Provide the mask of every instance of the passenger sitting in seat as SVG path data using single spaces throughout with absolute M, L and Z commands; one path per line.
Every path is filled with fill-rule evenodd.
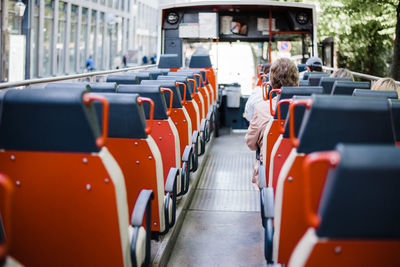
M 320 58 L 316 57 L 310 57 L 306 62 L 306 71 L 300 72 L 299 74 L 299 78 L 302 79 L 303 79 L 304 73 L 307 72 L 322 72 L 322 61 Z
M 338 68 L 340 69 L 335 70 L 331 75 L 330 77 L 335 78 L 350 78 L 353 82 L 354 80 L 354 78 L 351 72 L 347 69 L 343 68 Z
M 391 78 L 381 78 L 373 83 L 371 90 L 385 90 L 389 91 L 394 90 L 398 92 L 400 98 L 400 86 L 396 85 L 395 80 L 394 80 Z
M 271 100 L 263 101 L 256 105 L 253 117 L 251 121 L 245 137 L 245 141 L 247 145 L 251 150 L 255 150 L 262 147 L 263 139 L 263 134 L 266 127 L 269 121 L 273 119 L 272 115 L 270 113 L 269 105 L 269 101 L 271 101 L 274 109 L 276 105 L 277 97 L 275 97 Z M 284 86 L 298 86 L 299 81 L 299 77 L 297 67 L 290 59 L 286 58 L 281 58 L 272 63 L 270 70 L 270 83 L 274 89 L 278 89 Z M 254 165 L 254 170 L 252 182 L 258 185 L 258 170 L 259 164 L 257 160 Z M 261 162 L 264 157 L 261 152 L 260 157 Z
M 258 85 L 252 92 L 252 93 L 248 99 L 245 106 L 245 116 L 246 120 L 250 122 L 253 116 L 256 105 L 263 101 L 262 90 L 262 86 L 258 87 Z M 261 72 L 261 74 L 268 74 L 270 70 L 271 64 L 267 62 Z

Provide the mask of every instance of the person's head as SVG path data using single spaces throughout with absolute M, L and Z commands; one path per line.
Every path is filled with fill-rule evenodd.
M 374 82 L 371 89 L 374 90 L 398 90 L 398 87 L 393 79 L 389 78 L 382 78 Z
M 263 67 L 262 71 L 264 74 L 268 74 L 270 70 L 271 64 L 272 63 L 266 63 Z
M 350 78 L 353 82 L 354 80 L 354 78 L 351 72 L 347 69 L 343 68 L 338 68 L 340 69 L 335 70 L 331 75 L 330 77 L 337 78 Z
M 297 67 L 290 59 L 286 58 L 279 58 L 272 63 L 270 70 L 270 80 L 272 87 L 277 89 L 282 87 L 283 86 L 297 86 L 299 82 L 299 77 Z
M 308 72 L 322 72 L 322 62 L 320 58 L 316 57 L 310 57 L 306 62 L 306 67 Z

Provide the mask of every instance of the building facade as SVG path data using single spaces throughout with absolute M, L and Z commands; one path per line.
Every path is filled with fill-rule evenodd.
M 149 58 L 157 54 L 158 18 L 158 0 L 2 0 L 1 9 L 1 63 L 2 81 L 8 81 L 33 78 L 65 75 L 86 72 L 93 66 L 95 70 L 104 70 L 124 67 L 123 57 L 126 57 L 127 65 L 141 65 L 144 56 Z M 17 3 L 22 1 L 26 7 L 22 17 L 18 16 Z

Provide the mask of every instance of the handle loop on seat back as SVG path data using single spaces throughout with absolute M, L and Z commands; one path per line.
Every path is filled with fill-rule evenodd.
M 299 143 L 299 141 L 297 137 L 295 136 L 294 121 L 294 108 L 297 106 L 301 105 L 305 105 L 306 109 L 307 109 L 311 108 L 312 104 L 312 99 L 301 99 L 292 101 L 289 107 L 289 123 L 290 133 L 290 137 L 292 144 L 294 147 L 298 147 Z
M 195 92 L 197 92 L 196 89 L 197 84 L 196 86 L 196 80 L 194 79 L 188 78 L 187 80 L 188 82 L 192 82 L 194 85 L 193 89 L 194 87 L 194 91 L 191 96 L 193 99 L 194 97 Z
M 196 74 L 196 73 L 192 75 L 195 77 L 199 77 L 199 82 L 197 86 L 197 90 L 200 90 L 201 87 L 202 77 L 200 74 Z
M 95 94 L 91 93 L 85 93 L 83 96 L 83 100 L 84 104 L 88 106 L 89 105 L 94 101 L 98 101 L 102 103 L 103 105 L 103 116 L 102 120 L 103 132 L 101 136 L 96 139 L 96 144 L 99 148 L 105 145 L 107 137 L 108 137 L 109 111 L 109 104 L 106 98 L 100 95 Z
M 273 116 L 275 116 L 275 111 L 273 110 L 272 103 L 272 93 L 274 93 L 274 92 L 278 94 L 278 95 L 281 94 L 281 89 L 272 89 L 269 94 L 269 98 L 270 102 L 269 100 L 270 110 L 270 114 Z
M 186 102 L 186 90 L 187 92 L 186 84 L 181 82 L 176 82 L 176 86 L 178 86 L 183 85 L 184 89 L 184 93 L 182 101 L 182 104 L 185 104 Z
M 152 130 L 154 114 L 154 103 L 152 99 L 145 97 L 139 97 L 137 98 L 137 102 L 140 106 L 143 102 L 147 102 L 150 103 L 150 116 L 148 125 L 145 129 L 145 133 L 147 134 L 151 134 Z M 171 98 L 172 100 L 172 96 L 171 94 Z
M 171 89 L 167 88 L 161 88 L 160 90 L 163 94 L 166 91 L 170 93 L 170 101 L 168 110 L 166 114 L 168 115 L 166 116 L 170 116 L 172 114 L 173 100 L 173 91 Z
M 303 164 L 304 178 L 304 191 L 305 211 L 306 219 L 309 225 L 315 228 L 319 227 L 320 221 L 320 217 L 314 212 L 312 208 L 311 191 L 312 190 L 311 185 L 311 169 L 314 164 L 323 162 L 327 162 L 330 166 L 334 168 L 339 164 L 340 160 L 340 156 L 339 152 L 335 151 L 331 151 L 327 152 L 317 152 L 309 154 L 306 158 Z
M 277 111 L 278 121 L 281 135 L 282 134 L 283 134 L 285 130 L 283 123 L 283 120 L 281 118 L 281 104 L 286 103 L 291 104 L 293 100 L 291 99 L 284 99 L 280 101 L 277 104 Z
M 207 71 L 203 69 L 201 70 L 200 71 L 200 72 L 205 74 L 204 77 L 205 77 L 204 80 L 204 84 L 208 84 Z
M 257 70 L 257 77 L 260 78 L 261 76 L 261 70 L 262 64 L 258 64 L 257 67 L 256 72 Z
M 4 207 L 4 214 L 0 214 L 2 217 L 0 215 L 0 220 L 2 220 L 2 225 L 0 225 L 1 228 L 0 231 L 4 231 L 1 236 L 5 237 L 4 238 L 3 240 L 0 240 L 0 262 L 5 258 L 8 251 L 8 243 L 7 239 L 9 240 L 12 238 L 10 237 L 11 229 L 10 231 L 11 225 L 11 204 L 13 193 L 13 185 L 10 180 L 6 175 L 0 173 L 0 185 L 3 189 L 4 195 L 4 199 L 1 199 L 3 207 Z

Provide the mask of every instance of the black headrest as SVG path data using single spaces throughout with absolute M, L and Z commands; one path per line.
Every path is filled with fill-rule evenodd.
M 189 65 L 190 68 L 212 68 L 212 66 L 210 58 L 208 54 L 193 54 L 190 60 Z
M 332 150 L 338 142 L 347 143 L 366 143 L 389 144 L 394 144 L 394 139 L 389 107 L 388 103 L 386 99 L 379 99 L 344 96 L 314 95 L 312 97 L 313 102 L 310 110 L 306 111 L 301 127 L 299 135 L 300 144 L 297 150 L 300 153 L 310 153 L 315 151 Z
M 299 80 L 299 86 L 309 86 L 310 84 L 309 85 L 309 80 Z
M 178 73 L 187 73 L 192 75 L 196 74 L 196 78 L 197 76 L 196 82 L 198 82 L 200 80 L 198 76 L 197 75 L 201 75 L 201 87 L 204 87 L 204 82 L 206 79 L 206 72 L 194 69 L 181 69 L 183 70 L 178 70 L 177 74 Z
M 320 81 L 319 86 L 322 86 L 324 89 L 324 94 L 331 94 L 333 86 L 335 81 L 351 81 L 351 79 L 349 78 L 345 78 L 327 77 L 321 77 Z
M 395 131 L 395 137 L 397 142 L 400 142 L 400 100 L 398 100 L 388 99 L 389 104 L 391 112 L 391 116 L 393 125 L 394 133 Z
M 177 88 L 176 84 L 174 81 L 162 80 L 143 80 L 140 85 L 157 85 L 161 87 L 162 88 L 168 88 L 172 90 L 173 92 L 173 108 L 182 108 L 182 99 L 181 97 L 179 88 Z M 164 95 L 165 99 L 168 104 L 167 105 L 169 108 L 170 98 L 170 94 L 168 93 L 164 93 Z
M 304 116 L 305 110 L 306 110 L 304 106 L 300 105 L 294 108 L 295 122 L 294 120 L 295 136 L 298 137 L 298 135 L 301 125 Z M 286 111 L 286 115 L 284 118 L 286 117 L 285 126 L 284 124 L 285 130 L 282 137 L 286 138 L 289 138 L 290 136 L 290 127 L 289 129 L 290 124 L 289 123 L 290 115 L 288 112 L 288 107 Z M 311 98 L 308 96 L 294 96 L 293 98 L 294 100 L 301 99 L 306 99 Z
M 178 82 L 186 84 L 186 91 L 187 89 L 186 96 L 186 100 L 188 101 L 192 100 L 191 93 L 192 95 L 192 91 L 190 87 L 194 86 L 192 85 L 188 85 L 186 78 L 182 76 L 160 76 L 156 79 L 159 80 L 165 80 L 174 81 L 175 83 Z M 184 92 L 184 87 L 183 85 L 179 85 L 180 93 L 183 98 Z
M 86 106 L 82 100 L 82 95 L 88 92 L 87 87 L 81 83 L 81 88 L 74 87 L 73 89 L 66 87 L 55 90 L 34 89 L 16 90 L 9 90 L 4 94 L 0 124 L 0 148 L 8 150 L 39 151 L 68 152 L 78 152 L 85 153 L 98 152 L 99 149 L 96 144 L 96 138 L 100 136 L 100 131 L 97 117 L 93 105 Z
M 122 138 L 144 139 L 148 136 L 145 132 L 146 124 L 146 120 L 143 105 L 139 105 L 137 102 L 138 94 L 128 94 L 106 93 L 98 93 L 107 99 L 109 104 L 109 131 L 108 133 L 109 137 Z M 102 107 L 101 103 L 96 103 L 95 105 L 98 116 L 100 117 L 102 113 Z
M 165 99 L 164 94 L 162 94 L 160 90 L 160 86 L 156 85 L 119 85 L 117 89 L 117 93 L 121 93 L 138 94 L 143 97 L 147 97 L 152 99 L 154 103 L 154 120 L 164 120 L 168 119 L 166 114 L 167 110 L 167 107 Z M 146 119 L 150 119 L 150 110 L 149 106 L 145 104 L 144 111 L 145 111 Z
M 311 74 L 312 75 L 316 75 L 315 77 L 317 77 L 317 75 L 324 76 L 328 76 L 330 74 L 326 72 L 305 72 L 303 76 L 303 80 L 308 80 Z
M 180 62 L 178 54 L 161 54 L 160 57 L 158 65 L 158 68 L 170 69 L 173 68 L 181 68 L 182 66 L 182 62 Z
M 306 86 L 300 87 L 294 87 L 296 86 L 291 87 L 287 86 L 289 87 L 282 87 L 281 89 L 281 93 L 278 97 L 277 103 L 278 101 L 285 99 L 289 99 L 296 95 L 297 96 L 310 96 L 313 94 L 322 94 L 322 87 L 315 86 L 311 87 L 312 86 L 304 87 Z M 283 103 L 282 105 L 281 103 L 281 110 L 282 118 L 285 118 L 287 114 L 289 105 L 287 103 Z M 275 114 L 275 119 L 277 119 L 277 114 Z
M 92 92 L 96 92 L 111 93 L 116 92 L 117 84 L 118 83 L 106 82 L 90 82 L 89 85 L 91 89 Z
M 130 73 L 128 74 L 116 74 L 108 75 L 106 81 L 109 82 L 114 82 L 118 84 L 118 85 L 123 84 L 138 84 L 140 83 L 137 78 L 137 74 L 136 73 L 134 74 Z
M 358 88 L 359 89 L 370 89 L 370 82 L 362 82 L 344 81 L 335 81 L 333 86 L 331 94 L 334 95 L 352 95 L 354 90 L 354 89 Z
M 197 93 L 197 87 L 199 83 L 199 77 L 197 76 L 193 76 L 193 74 L 192 73 L 180 72 L 171 72 L 166 76 L 179 77 L 183 77 L 187 79 L 194 79 L 196 82 L 196 88 L 194 88 L 194 84 L 191 82 L 189 82 L 190 87 L 192 92 L 195 90 Z
M 148 70 L 140 70 L 139 73 L 148 73 L 149 75 L 151 80 L 156 80 L 158 76 L 163 75 L 163 71 L 156 69 L 150 69 Z
M 322 195 L 318 213 L 321 219 L 317 232 L 317 236 L 337 239 L 400 239 L 400 233 L 400 196 L 399 192 L 400 184 L 400 150 L 394 146 L 360 145 L 338 145 L 337 150 L 340 154 L 340 163 L 336 168 L 329 171 Z
M 328 73 L 320 72 L 313 72 L 309 74 L 309 78 L 308 78 L 310 87 L 311 86 L 318 86 L 322 77 L 329 77 Z
M 397 91 L 392 90 L 388 91 L 375 90 L 365 89 L 355 89 L 353 92 L 353 96 L 358 96 L 373 97 L 384 98 L 389 99 L 387 98 L 394 99 L 398 99 L 398 95 Z

